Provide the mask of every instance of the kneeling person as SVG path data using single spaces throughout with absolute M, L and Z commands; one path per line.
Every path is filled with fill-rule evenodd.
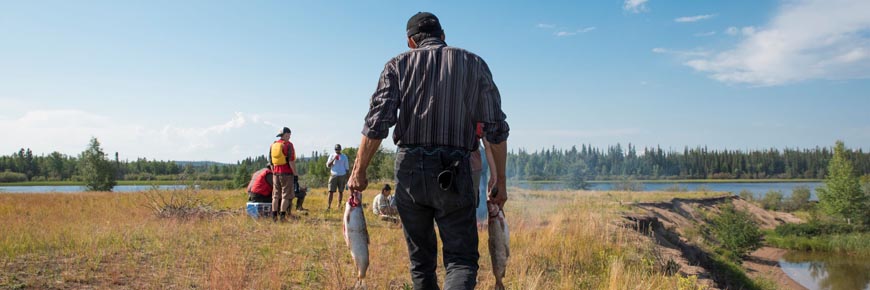
M 253 173 L 250 181 L 247 187 L 247 192 L 249 196 L 248 201 L 259 203 L 272 203 L 273 181 L 273 173 L 270 166 L 268 164 L 266 167 Z
M 398 214 L 394 198 L 391 194 L 391 188 L 389 184 L 386 184 L 383 188 L 380 194 L 377 195 L 374 199 L 372 209 L 373 209 L 373 213 L 383 220 L 387 220 L 395 222 L 398 221 Z

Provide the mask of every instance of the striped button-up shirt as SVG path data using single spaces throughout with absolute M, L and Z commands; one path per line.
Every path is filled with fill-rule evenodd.
M 420 42 L 419 47 L 399 55 L 388 61 L 380 77 L 377 88 L 371 99 L 370 107 L 362 133 L 369 138 L 378 139 L 386 138 L 390 127 L 396 126 L 393 133 L 394 143 L 399 146 L 446 146 L 473 150 L 477 148 L 476 123 L 483 123 L 484 136 L 491 143 L 500 143 L 507 139 L 510 130 L 501 107 L 501 98 L 488 66 L 479 56 L 462 49 L 448 46 L 438 38 L 430 38 Z

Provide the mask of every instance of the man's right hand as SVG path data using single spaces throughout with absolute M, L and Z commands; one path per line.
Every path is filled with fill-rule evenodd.
M 504 209 L 504 206 L 507 200 L 507 192 L 505 184 L 499 183 L 498 187 L 498 191 L 494 197 L 490 196 L 488 199 L 488 201 L 493 203 L 499 206 L 499 208 Z
M 348 188 L 352 191 L 357 191 L 361 192 L 365 190 L 368 186 L 368 182 L 367 177 L 365 171 L 359 172 L 354 170 L 351 175 L 348 181 Z

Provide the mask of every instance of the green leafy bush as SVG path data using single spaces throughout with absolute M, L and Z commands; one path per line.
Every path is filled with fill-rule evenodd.
M 722 206 L 719 216 L 714 216 L 711 222 L 711 230 L 722 249 L 727 250 L 734 255 L 725 255 L 731 258 L 738 260 L 759 247 L 761 243 L 763 235 L 755 221 L 749 213 L 735 209 L 732 205 Z
M 769 210 L 776 210 L 780 209 L 782 203 L 783 195 L 781 191 L 772 190 L 767 192 L 761 200 L 761 205 L 764 209 Z

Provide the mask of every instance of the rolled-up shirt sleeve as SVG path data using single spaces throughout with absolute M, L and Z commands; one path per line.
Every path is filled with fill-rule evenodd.
M 479 101 L 477 115 L 479 119 L 477 122 L 483 123 L 483 130 L 485 138 L 491 143 L 496 144 L 503 143 L 508 137 L 510 128 L 506 120 L 506 116 L 501 107 L 501 98 L 498 89 L 493 80 L 492 75 L 488 66 L 482 59 L 479 59 L 478 73 L 479 77 Z
M 389 128 L 395 125 L 397 120 L 398 107 L 400 103 L 396 63 L 396 59 L 391 59 L 386 65 L 380 77 L 377 88 L 371 98 L 370 107 L 369 111 L 366 116 L 362 134 L 373 139 L 383 139 L 387 137 L 389 132 Z

